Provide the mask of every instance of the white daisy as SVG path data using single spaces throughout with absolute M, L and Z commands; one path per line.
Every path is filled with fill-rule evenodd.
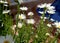
M 4 9 L 3 14 L 6 14 L 10 12 L 10 10 L 5 10 Z
M 30 24 L 34 24 L 35 22 L 35 20 L 33 19 L 27 19 L 27 23 Z
M 0 43 L 14 43 L 13 37 L 10 35 L 6 35 L 6 37 L 4 36 L 0 36 Z
M 60 28 L 60 22 L 54 22 L 54 25 L 57 27 L 55 28 Z
M 52 27 L 52 25 L 51 24 L 47 24 L 48 27 Z
M 35 14 L 33 12 L 29 12 L 28 14 L 29 16 L 33 16 Z
M 19 19 L 26 19 L 26 16 L 24 14 L 20 14 L 19 17 Z
M 48 12 L 50 14 L 54 14 L 55 12 L 55 7 L 50 5 L 52 4 L 50 3 L 48 4 L 46 3 L 36 6 L 39 8 L 44 8 L 45 10 L 46 11 L 41 12 L 38 13 L 44 14 L 42 13 L 45 12 L 44 13 Z
M 22 28 L 23 24 L 24 23 L 18 23 L 18 28 Z
M 26 7 L 20 7 L 20 10 L 27 11 L 29 9 Z

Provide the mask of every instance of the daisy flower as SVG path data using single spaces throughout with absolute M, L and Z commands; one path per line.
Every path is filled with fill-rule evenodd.
M 28 14 L 29 16 L 33 16 L 35 14 L 33 12 L 29 12 Z
M 51 24 L 47 24 L 48 27 L 52 27 L 52 25 Z
M 45 4 L 37 5 L 38 8 L 42 8 L 46 10 L 42 12 L 39 11 L 39 13 L 44 14 L 42 13 L 46 13 L 46 12 L 50 14 L 54 14 L 55 12 L 55 7 L 50 5 L 52 4 L 51 3 L 47 4 L 48 3 L 43 3 Z
M 57 27 L 55 28 L 60 28 L 60 22 L 54 22 L 53 26 L 54 25 Z
M 10 12 L 10 10 L 5 10 L 1 13 L 6 14 Z
M 24 23 L 18 23 L 18 28 L 22 28 L 23 24 Z
M 27 7 L 20 7 L 20 10 L 25 11 L 29 10 L 28 9 Z
M 10 35 L 6 35 L 6 37 L 4 36 L 0 36 L 0 43 L 14 43 L 13 37 Z
M 30 24 L 34 24 L 35 22 L 35 20 L 33 19 L 27 19 L 27 23 Z
M 24 14 L 20 14 L 19 17 L 19 19 L 26 19 L 26 16 Z

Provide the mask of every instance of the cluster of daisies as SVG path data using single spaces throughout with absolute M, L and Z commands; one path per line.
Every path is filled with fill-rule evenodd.
M 40 16 L 41 20 L 42 18 L 44 22 L 47 18 L 48 19 L 53 22 L 51 25 L 51 23 L 49 24 L 48 22 L 47 26 L 50 27 L 55 26 L 57 29 L 57 33 L 56 31 L 57 34 L 60 33 L 60 22 L 55 20 L 51 18 L 49 19 L 49 17 L 46 17 L 44 14 L 48 13 L 50 15 L 51 14 L 55 14 L 56 11 L 54 6 L 52 6 L 52 3 L 47 3 L 49 4 L 46 3 L 39 5 L 37 5 L 37 8 L 44 9 L 37 12 L 41 14 L 45 16 L 43 17 L 44 16 Z
M 21 29 L 24 26 L 24 24 L 27 24 L 27 25 L 33 25 L 35 23 L 35 20 L 33 18 L 34 13 L 33 12 L 28 12 L 28 14 L 27 14 L 30 17 L 29 19 L 26 18 L 26 14 L 24 13 L 24 11 L 27 11 L 28 9 L 27 7 L 20 7 L 19 9 L 20 9 L 21 11 L 23 11 L 23 13 L 20 14 L 18 14 L 18 16 L 15 17 L 18 19 L 18 22 L 17 25 L 15 24 L 11 27 L 13 29 L 13 31 L 15 31 L 15 29 L 17 27 Z M 18 31 L 16 32 L 16 35 L 20 35 L 18 34 Z M 15 33 L 15 32 L 14 33 Z

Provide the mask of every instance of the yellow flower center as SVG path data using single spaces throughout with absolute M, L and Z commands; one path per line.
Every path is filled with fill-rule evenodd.
M 11 43 L 7 40 L 5 40 L 4 43 Z

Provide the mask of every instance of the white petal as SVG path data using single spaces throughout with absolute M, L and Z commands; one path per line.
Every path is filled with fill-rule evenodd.
M 40 8 L 45 8 L 46 7 L 46 3 L 36 6 Z
M 48 27 L 52 27 L 51 24 L 47 24 Z
M 18 28 L 22 28 L 23 24 L 22 23 L 18 23 Z
M 6 39 L 4 39 L 10 42 L 10 43 L 14 42 L 13 39 L 14 38 L 10 35 L 6 35 Z
M 44 12 L 42 11 L 40 11 L 37 13 L 44 14 Z
M 33 19 L 27 19 L 27 23 L 30 24 L 34 24 L 35 22 L 35 20 Z
M 50 10 L 54 10 L 56 8 L 54 6 L 50 6 L 48 9 Z
M 33 16 L 35 14 L 33 12 L 29 12 L 28 15 Z
M 46 6 L 48 9 L 50 7 L 52 3 L 48 3 Z
M 4 9 L 3 14 L 9 13 L 11 11 L 9 10 L 5 10 Z
M 0 36 L 0 43 L 4 43 L 2 42 L 6 39 L 5 38 L 4 36 Z
M 20 10 L 25 10 L 25 11 L 29 9 L 26 7 L 20 7 Z
M 46 11 L 50 14 L 55 14 L 55 11 Z
M 19 19 L 26 19 L 26 16 L 24 14 L 20 14 L 22 15 L 19 15 Z

